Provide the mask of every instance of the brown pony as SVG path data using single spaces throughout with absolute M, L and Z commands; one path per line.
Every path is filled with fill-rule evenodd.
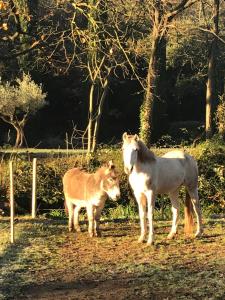
M 113 200 L 117 200 L 120 196 L 119 180 L 113 163 L 110 160 L 107 165 L 101 167 L 94 173 L 88 173 L 78 168 L 74 168 L 66 172 L 63 178 L 63 186 L 65 198 L 65 206 L 68 210 L 69 216 L 69 231 L 73 231 L 73 226 L 76 231 L 80 231 L 79 222 L 79 212 L 82 207 L 86 208 L 88 217 L 89 225 L 88 229 L 90 237 L 97 236 L 100 234 L 99 227 L 99 222 L 102 209 L 104 208 L 105 202 L 108 196 Z

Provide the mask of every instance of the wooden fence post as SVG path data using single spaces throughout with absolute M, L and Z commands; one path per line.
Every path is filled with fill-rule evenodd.
M 33 158 L 33 169 L 32 186 L 32 218 L 36 218 L 36 210 L 37 206 L 36 197 L 36 184 L 37 172 L 36 174 L 37 166 L 37 159 L 35 158 Z
M 10 179 L 10 231 L 11 243 L 14 243 L 14 188 L 13 171 L 13 163 L 11 160 L 9 163 Z

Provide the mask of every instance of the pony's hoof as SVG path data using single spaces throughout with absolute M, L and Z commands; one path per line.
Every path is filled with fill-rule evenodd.
M 77 232 L 81 232 L 81 228 L 80 227 L 76 227 L 75 230 Z
M 73 230 L 73 228 L 69 228 L 69 232 L 72 232 Z
M 94 237 L 94 234 L 93 233 L 89 233 L 90 238 Z
M 147 246 L 153 246 L 154 245 L 154 241 L 152 240 L 148 240 L 147 242 Z

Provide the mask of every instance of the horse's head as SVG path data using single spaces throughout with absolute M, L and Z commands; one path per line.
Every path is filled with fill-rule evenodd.
M 119 199 L 120 197 L 120 191 L 118 175 L 115 169 L 115 166 L 111 160 L 107 163 L 104 174 L 104 177 L 102 181 L 102 187 L 103 189 L 111 199 L 115 201 Z
M 124 170 L 126 174 L 130 174 L 132 172 L 133 168 L 137 161 L 138 157 L 139 143 L 138 145 L 139 138 L 137 134 L 133 135 L 129 135 L 125 132 L 122 137 L 123 139 L 123 143 L 122 147 L 124 166 Z

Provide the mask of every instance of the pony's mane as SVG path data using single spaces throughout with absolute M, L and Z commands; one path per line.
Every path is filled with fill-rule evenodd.
M 154 161 L 156 160 L 156 156 L 155 155 L 152 151 L 148 149 L 146 145 L 140 140 L 137 141 L 139 147 L 138 152 L 138 160 L 143 163 L 147 161 Z

